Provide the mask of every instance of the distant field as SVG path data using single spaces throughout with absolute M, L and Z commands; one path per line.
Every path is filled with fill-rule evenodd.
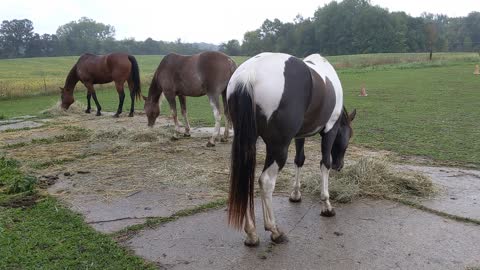
M 345 93 L 347 109 L 358 108 L 358 114 L 354 124 L 355 130 L 354 143 L 371 148 L 391 150 L 400 154 L 425 156 L 442 161 L 457 162 L 463 164 L 471 163 L 480 165 L 480 131 L 480 76 L 473 76 L 474 64 L 480 64 L 479 54 L 444 54 L 436 53 L 433 62 L 426 61 L 428 54 L 389 54 L 342 56 L 328 57 L 331 62 L 338 67 Z M 38 80 L 38 76 L 26 63 L 30 61 L 37 63 L 40 69 L 48 69 L 50 74 L 61 84 L 66 73 L 75 60 L 75 57 L 4 60 L 0 61 L 0 84 L 8 78 L 7 74 L 17 74 L 17 80 L 26 82 Z M 0 118 L 29 114 L 34 114 L 53 105 L 60 98 L 56 89 L 55 94 L 0 100 Z M 194 125 L 213 125 L 212 111 L 205 97 L 187 99 L 190 118 Z M 162 56 L 137 56 L 142 72 L 144 93 L 154 71 Z M 105 111 L 114 111 L 118 103 L 118 97 L 112 86 L 108 85 L 98 92 L 99 99 Z M 83 86 L 79 86 L 76 91 L 76 99 L 85 103 L 85 90 Z M 357 97 L 362 83 L 367 87 L 368 97 Z M 169 114 L 168 107 L 165 103 L 161 113 Z M 143 109 L 143 102 L 137 102 L 137 109 Z M 238 63 L 243 62 L 246 58 L 235 58 Z M 130 102 L 127 97 L 126 107 Z

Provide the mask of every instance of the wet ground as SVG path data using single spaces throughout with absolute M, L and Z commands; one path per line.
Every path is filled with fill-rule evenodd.
M 315 197 L 304 194 L 304 200 L 298 204 L 287 202 L 293 174 L 292 153 L 284 170 L 278 179 L 274 203 L 277 222 L 287 234 L 290 242 L 279 245 L 271 244 L 268 233 L 264 232 L 260 206 L 256 206 L 257 228 L 262 243 L 256 249 L 243 246 L 243 233 L 227 228 L 225 208 L 183 217 L 155 228 L 145 229 L 130 235 L 121 242 L 137 254 L 156 263 L 160 269 L 432 269 L 461 269 L 480 266 L 480 226 L 433 214 L 394 202 L 363 199 L 350 204 L 337 205 L 337 217 L 329 218 L 319 216 L 320 204 Z M 168 217 L 181 210 L 190 209 L 225 197 L 228 189 L 229 143 L 218 143 L 214 149 L 205 146 L 211 129 L 199 128 L 192 130 L 192 137 L 171 142 L 172 126 L 168 118 L 162 118 L 154 129 L 146 128 L 146 119 L 143 115 L 115 119 L 108 115 L 102 116 L 66 114 L 50 120 L 31 118 L 0 122 L 0 151 L 8 156 L 21 160 L 25 170 L 38 176 L 48 187 L 48 192 L 85 217 L 86 222 L 99 231 L 113 233 L 132 225 L 142 224 L 150 217 Z M 397 165 L 398 170 L 415 170 L 428 174 L 442 191 L 434 198 L 421 202 L 425 207 L 445 213 L 480 221 L 480 171 L 456 168 L 414 165 Z M 306 142 L 305 175 L 318 173 L 319 155 L 319 142 L 314 139 Z M 347 159 L 352 160 L 362 156 L 389 156 L 385 153 L 351 147 Z M 260 144 L 258 164 L 263 160 L 263 149 Z

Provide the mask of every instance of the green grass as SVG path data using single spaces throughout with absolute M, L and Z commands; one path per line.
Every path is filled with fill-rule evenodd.
M 18 161 L 1 157 L 0 163 L 0 269 L 155 269 L 152 265 L 148 264 L 141 259 L 130 254 L 124 249 L 118 246 L 109 236 L 96 232 L 83 222 L 83 218 L 79 215 L 72 212 L 61 205 L 53 198 L 41 196 L 35 188 L 36 178 L 24 175 L 20 170 Z
M 117 245 L 109 236 L 96 232 L 83 222 L 82 217 L 66 209 L 51 198 L 47 198 L 32 207 L 26 209 L 18 208 L 0 208 L 0 262 L 0 269 L 156 269 L 152 265 L 148 265 L 141 259 L 131 255 L 125 250 Z
M 377 149 L 384 149 L 407 155 L 418 155 L 432 158 L 437 161 L 452 163 L 480 165 L 480 123 L 477 119 L 480 112 L 478 100 L 480 100 L 480 77 L 472 75 L 475 63 L 480 63 L 480 58 L 477 54 L 461 53 L 436 53 L 433 62 L 426 61 L 427 54 L 383 54 L 328 57 L 330 61 L 339 67 L 339 75 L 344 87 L 345 103 L 348 109 L 357 108 L 358 114 L 354 124 L 355 134 L 354 139 L 355 144 Z M 20 115 L 35 114 L 50 107 L 58 101 L 59 94 L 0 100 L 0 114 L 7 118 Z M 213 114 L 206 97 L 187 99 L 189 118 L 193 125 L 214 125 Z M 64 77 L 71 63 L 76 58 L 61 58 L 18 59 L 14 61 L 39 61 L 52 70 L 52 76 Z M 113 87 L 108 85 L 97 92 L 100 102 L 105 111 L 115 111 L 118 104 L 118 96 Z M 138 56 L 143 76 L 151 76 L 162 56 Z M 85 104 L 86 94 L 83 86 L 78 86 L 75 95 L 77 100 Z M 357 97 L 363 83 L 366 87 L 369 97 Z M 162 107 L 162 115 L 170 115 L 169 107 L 164 100 Z M 18 77 L 33 80 L 34 72 Z M 8 65 L 12 60 L 0 60 L 0 66 Z M 143 102 L 136 102 L 136 108 L 140 111 L 143 107 Z M 145 93 L 149 82 L 144 79 L 143 90 Z M 24 66 L 14 68 L 10 65 L 10 70 L 24 70 Z M 243 57 L 235 59 L 239 64 L 247 58 Z M 127 97 L 125 108 L 129 106 L 130 101 Z M 0 72 L 0 81 L 6 76 Z M 56 63 L 50 66 L 49 61 Z

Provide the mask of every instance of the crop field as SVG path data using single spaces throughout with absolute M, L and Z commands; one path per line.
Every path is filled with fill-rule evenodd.
M 387 54 L 336 56 L 327 58 L 337 67 L 344 89 L 347 109 L 357 108 L 359 113 L 355 125 L 355 144 L 372 148 L 389 150 L 406 155 L 416 155 L 442 162 L 465 165 L 478 165 L 480 161 L 480 125 L 476 118 L 480 115 L 480 77 L 472 75 L 475 64 L 480 63 L 480 55 L 473 53 L 435 53 L 432 61 L 428 61 L 428 54 Z M 59 100 L 58 87 L 63 85 L 64 78 L 78 57 L 58 57 L 54 58 L 43 58 L 0 60 L 0 118 L 9 118 L 21 115 L 37 115 L 41 111 L 50 107 Z M 212 111 L 205 97 L 187 99 L 189 114 L 193 125 L 204 126 L 213 124 Z M 146 95 L 151 78 L 162 56 L 137 56 L 141 70 L 142 82 L 142 91 Z M 118 96 L 111 83 L 97 87 L 100 102 L 105 111 L 114 111 L 118 103 Z M 76 100 L 86 104 L 85 89 L 80 83 L 75 90 Z M 369 97 L 358 97 L 359 90 L 364 84 Z M 235 57 L 236 63 L 241 64 L 248 57 Z M 170 114 L 165 102 L 162 107 L 162 114 Z M 137 110 L 143 110 L 143 102 L 136 101 Z M 128 96 L 124 106 L 129 106 L 130 101 Z

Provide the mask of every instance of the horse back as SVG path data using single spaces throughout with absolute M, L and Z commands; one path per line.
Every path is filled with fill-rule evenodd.
M 108 83 L 114 81 L 124 81 L 128 79 L 131 71 L 131 64 L 128 58 L 128 54 L 122 53 L 114 53 L 106 55 L 97 55 L 86 53 L 80 57 L 77 63 L 77 72 L 81 81 L 85 83 L 99 84 Z

